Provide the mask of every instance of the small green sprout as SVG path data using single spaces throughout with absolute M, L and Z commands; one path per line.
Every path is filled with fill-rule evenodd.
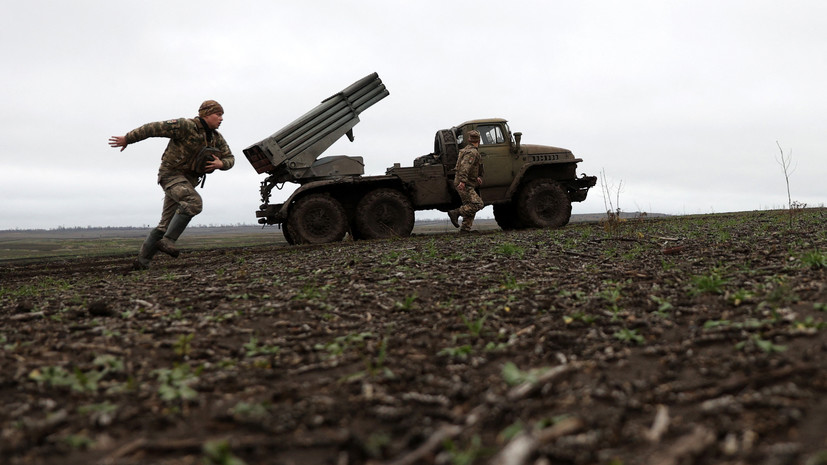
M 666 299 L 654 295 L 649 298 L 658 305 L 658 309 L 654 313 L 663 318 L 669 317 L 668 312 L 674 309 L 673 305 Z
M 586 314 L 585 312 L 575 312 L 574 314 L 562 316 L 565 324 L 570 324 L 575 321 L 579 321 L 589 325 L 593 324 L 597 320 L 596 316 Z
M 176 355 L 183 357 L 189 355 L 191 351 L 191 342 L 194 337 L 194 333 L 180 335 L 178 339 L 173 345 L 173 349 Z
M 475 319 L 469 319 L 462 315 L 461 316 L 463 322 L 468 330 L 470 335 L 474 338 L 478 338 L 480 336 L 487 318 L 487 315 L 483 315 L 479 318 Z
M 773 344 L 771 341 L 762 339 L 759 335 L 754 335 L 749 339 L 736 344 L 735 348 L 738 350 L 743 350 L 751 346 L 755 347 L 766 353 L 779 353 L 787 350 L 787 346 Z
M 206 442 L 203 446 L 202 451 L 204 458 L 204 463 L 207 465 L 247 465 L 244 461 L 232 454 L 231 448 L 227 440 L 214 440 Z
M 463 359 L 468 358 L 466 357 L 474 351 L 471 345 L 464 345 L 462 346 L 445 348 L 439 351 L 437 355 L 446 355 L 452 358 L 456 358 Z
M 193 400 L 197 398 L 198 393 L 190 386 L 198 382 L 198 376 L 201 371 L 200 367 L 194 371 L 186 364 L 176 364 L 173 369 L 158 369 L 153 372 L 156 376 L 160 384 L 158 392 L 162 400 L 166 402 L 183 401 Z
M 707 275 L 696 276 L 692 277 L 692 281 L 695 286 L 695 289 L 690 290 L 690 294 L 694 296 L 705 293 L 718 294 L 724 294 L 724 287 L 728 280 L 722 277 L 717 270 L 713 270 Z
M 501 374 L 508 385 L 513 386 L 525 383 L 536 383 L 544 372 L 548 371 L 548 368 L 536 368 L 525 371 L 521 370 L 512 362 L 508 362 L 503 365 Z
M 402 301 L 397 301 L 395 304 L 395 308 L 404 311 L 408 311 L 414 309 L 415 303 L 418 298 L 416 294 L 406 296 Z
M 632 330 L 625 328 L 614 333 L 613 336 L 617 339 L 629 343 L 633 342 L 640 345 L 645 343 L 644 337 L 639 334 L 637 330 Z
M 275 345 L 271 345 L 259 344 L 259 340 L 253 336 L 250 341 L 244 344 L 243 347 L 245 351 L 245 357 L 254 357 L 260 355 L 271 355 L 276 354 L 280 351 L 280 347 Z
M 514 256 L 519 259 L 523 258 L 526 250 L 522 247 L 509 242 L 506 242 L 499 245 L 494 251 L 499 255 L 505 256 L 507 257 Z
M 819 251 L 811 251 L 804 253 L 801 257 L 801 263 L 806 266 L 814 270 L 824 269 L 827 268 L 827 255 Z

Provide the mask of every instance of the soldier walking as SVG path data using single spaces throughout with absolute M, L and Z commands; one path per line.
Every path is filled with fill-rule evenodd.
M 462 207 L 448 211 L 448 215 L 454 227 L 460 227 L 460 233 L 470 233 L 476 213 L 485 205 L 475 189 L 482 184 L 482 170 L 481 157 L 478 150 L 480 143 L 480 132 L 471 129 L 468 133 L 468 143 L 459 153 L 456 166 L 456 171 L 454 183 L 462 202 Z M 458 220 L 462 216 L 462 223 L 461 228 Z
M 203 176 L 216 170 L 228 170 L 233 167 L 235 160 L 226 141 L 217 130 L 223 120 L 223 107 L 213 99 L 202 102 L 196 118 L 182 118 L 145 124 L 121 136 L 110 136 L 109 145 L 114 148 L 120 147 L 122 151 L 130 144 L 152 137 L 164 137 L 170 140 L 162 156 L 157 179 L 165 194 L 161 219 L 157 227 L 150 231 L 140 250 L 138 257 L 132 267 L 136 270 L 147 269 L 152 258 L 158 250 L 174 257 L 180 255 L 175 243 L 189 223 L 191 219 L 202 211 L 202 198 L 195 189 Z

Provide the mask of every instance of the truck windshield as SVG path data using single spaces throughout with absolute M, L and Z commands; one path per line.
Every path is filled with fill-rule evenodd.
M 480 132 L 481 138 L 480 144 L 483 145 L 501 144 L 505 143 L 505 141 L 502 129 L 499 125 L 479 125 L 476 129 Z

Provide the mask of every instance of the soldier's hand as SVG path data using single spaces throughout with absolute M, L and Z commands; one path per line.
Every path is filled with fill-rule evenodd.
M 459 190 L 465 190 L 465 184 L 464 182 L 460 182 L 457 186 Z
M 482 185 L 482 181 L 483 182 L 481 177 L 478 177 L 477 180 L 478 181 L 477 185 L 480 186 Z
M 109 145 L 114 148 L 121 147 L 121 152 L 125 149 L 128 144 L 127 144 L 125 136 L 112 136 L 109 140 Z
M 205 171 L 208 173 L 212 173 L 214 171 L 218 169 L 222 169 L 224 165 L 223 166 L 223 161 L 213 155 L 213 160 L 207 162 Z

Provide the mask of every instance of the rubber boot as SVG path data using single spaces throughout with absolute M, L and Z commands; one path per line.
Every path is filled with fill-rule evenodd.
M 148 269 L 151 260 L 157 252 L 156 244 L 164 237 L 164 231 L 154 228 L 148 235 L 141 247 L 138 257 L 133 264 L 133 270 L 144 270 Z
M 458 210 L 454 209 L 456 210 L 451 210 L 447 212 L 448 215 L 451 222 L 455 228 L 459 228 L 460 226 L 458 219 L 459 221 L 459 215 Z
M 183 232 L 192 218 L 194 217 L 179 213 L 175 213 L 168 226 L 164 236 L 156 245 L 157 249 L 175 258 L 179 256 L 180 252 L 174 245 L 177 240 Z

